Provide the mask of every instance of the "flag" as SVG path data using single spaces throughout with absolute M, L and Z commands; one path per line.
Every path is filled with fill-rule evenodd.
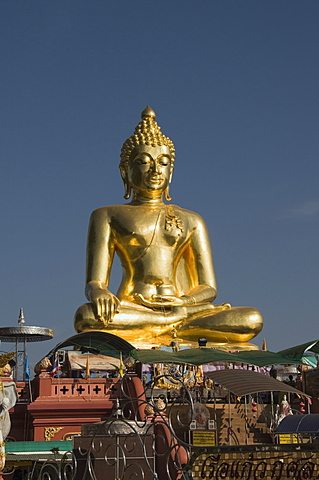
M 55 358 L 55 359 L 50 372 L 50 376 L 54 377 L 55 373 L 56 375 L 57 373 L 60 369 L 59 361 L 58 356 L 56 353 Z
M 28 380 L 30 379 L 30 371 L 28 358 L 26 355 L 24 367 L 24 371 L 25 379 Z

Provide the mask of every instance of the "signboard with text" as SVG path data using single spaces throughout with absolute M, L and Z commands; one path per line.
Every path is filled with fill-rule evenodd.
M 192 441 L 193 445 L 198 446 L 215 446 L 216 444 L 216 436 L 215 431 L 211 430 L 196 430 L 192 431 Z

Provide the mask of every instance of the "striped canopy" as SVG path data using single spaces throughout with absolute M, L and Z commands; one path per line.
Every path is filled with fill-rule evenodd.
M 288 392 L 295 393 L 301 396 L 305 396 L 305 393 L 291 386 L 264 374 L 255 372 L 250 370 L 234 369 L 227 369 L 223 370 L 215 371 L 205 373 L 205 376 L 209 377 L 216 383 L 221 385 L 239 397 L 259 392 L 274 391 Z

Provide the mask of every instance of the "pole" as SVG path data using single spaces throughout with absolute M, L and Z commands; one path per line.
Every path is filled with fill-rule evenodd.
M 232 443 L 232 424 L 231 411 L 231 407 L 230 396 L 231 394 L 229 390 L 228 391 L 228 401 L 229 419 L 229 445 L 233 444 Z
M 23 362 L 23 380 L 25 383 L 26 379 L 26 373 L 25 369 L 26 361 L 26 337 L 24 334 L 24 345 Z
M 244 399 L 245 417 L 245 442 L 247 446 L 248 444 L 248 418 L 247 401 L 247 397 L 245 394 Z
M 16 357 L 16 363 L 14 371 L 14 379 L 16 383 L 18 380 L 18 337 L 16 337 L 16 354 L 15 359 Z

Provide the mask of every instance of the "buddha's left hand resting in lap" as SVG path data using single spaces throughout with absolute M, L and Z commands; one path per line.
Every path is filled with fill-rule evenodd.
M 75 314 L 75 329 L 79 332 L 90 330 L 103 330 L 120 336 L 133 343 L 166 343 L 170 340 L 195 341 L 204 335 L 210 342 L 225 343 L 238 343 L 247 342 L 261 331 L 263 322 L 261 314 L 256 309 L 248 307 L 237 307 L 231 308 L 229 304 L 213 305 L 217 293 L 217 289 L 209 238 L 206 226 L 202 218 L 197 214 L 174 205 L 164 203 L 164 198 L 169 202 L 169 188 L 174 166 L 175 150 L 172 141 L 162 133 L 155 120 L 155 112 L 148 107 L 142 113 L 142 120 L 135 129 L 135 133 L 122 146 L 120 169 L 125 188 L 125 198 L 133 197 L 130 203 L 99 208 L 92 213 L 88 232 L 86 294 L 89 303 L 82 305 Z M 123 270 L 123 277 L 116 296 L 107 289 L 115 252 L 119 256 Z

